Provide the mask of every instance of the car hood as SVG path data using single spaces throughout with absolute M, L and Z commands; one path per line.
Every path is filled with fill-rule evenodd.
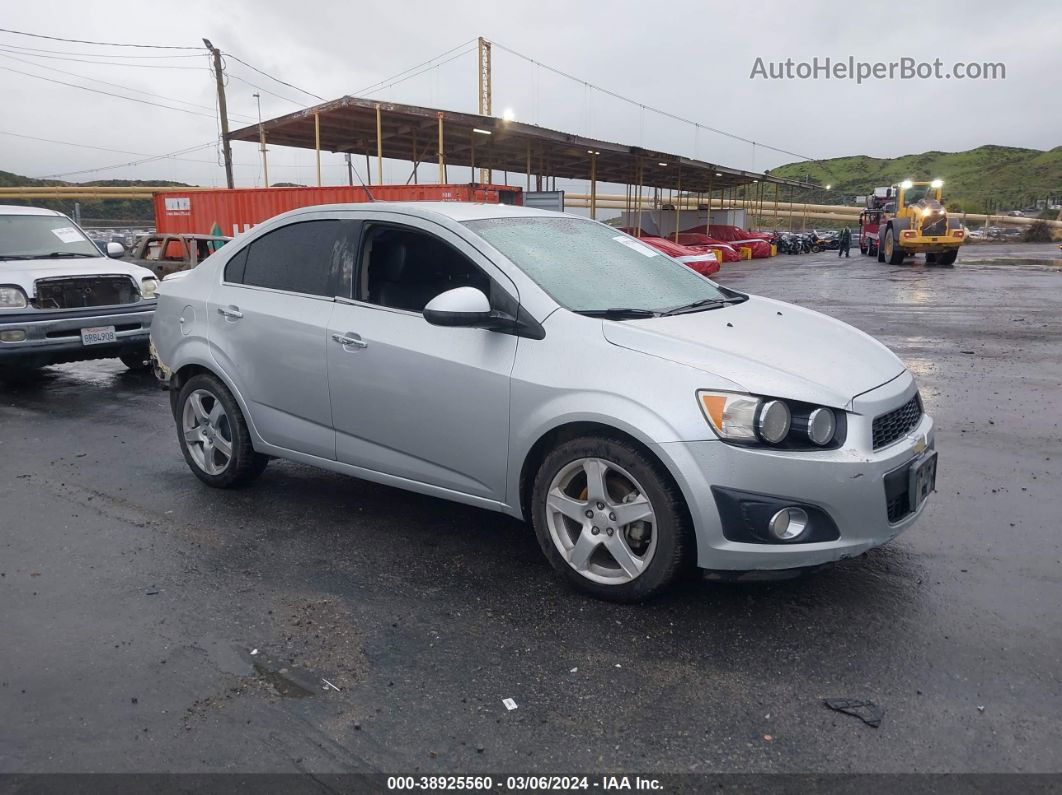
M 139 283 L 141 279 L 155 276 L 150 270 L 130 262 L 100 256 L 96 258 L 56 259 L 52 258 L 29 260 L 0 260 L 0 284 L 19 286 L 29 297 L 34 295 L 34 282 L 39 279 L 75 276 L 108 275 L 120 274 L 130 276 Z
M 748 392 L 844 408 L 856 396 L 895 378 L 905 370 L 903 363 L 884 345 L 853 327 L 825 315 L 790 304 L 751 296 L 747 301 L 723 308 L 652 319 L 603 322 L 603 334 L 610 343 L 692 367 L 736 383 Z

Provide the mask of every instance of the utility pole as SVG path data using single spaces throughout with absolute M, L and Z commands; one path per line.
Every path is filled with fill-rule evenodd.
M 345 158 L 348 174 L 348 181 L 350 186 L 353 187 L 354 183 L 352 161 L 351 155 L 349 152 L 345 154 Z
M 233 168 L 229 136 L 229 129 L 227 115 L 227 106 L 222 73 L 221 51 L 214 47 L 208 39 L 202 38 L 206 48 L 212 53 L 217 92 L 222 138 L 223 154 L 227 185 L 230 190 L 234 188 Z
M 268 174 L 267 153 L 264 128 L 262 122 L 260 104 L 260 94 L 256 92 L 252 95 L 256 99 L 258 110 L 258 119 L 260 146 L 263 168 L 264 187 L 268 188 L 270 186 Z
M 485 116 L 492 116 L 492 100 L 491 91 L 492 87 L 491 64 L 491 43 L 482 37 L 478 37 L 478 114 Z M 480 182 L 486 184 L 489 180 L 488 169 L 480 168 Z

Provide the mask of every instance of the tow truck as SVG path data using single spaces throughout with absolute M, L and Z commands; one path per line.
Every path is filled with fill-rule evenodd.
M 877 195 L 881 189 L 875 189 L 873 196 L 869 197 L 865 223 L 862 214 L 860 239 L 862 251 L 865 226 L 877 225 L 876 253 L 879 262 L 887 262 L 894 265 L 902 264 L 904 258 L 919 253 L 926 254 L 926 264 L 951 265 L 956 261 L 959 248 L 966 241 L 968 233 L 959 219 L 949 216 L 942 202 L 943 179 L 916 182 L 909 179 L 885 189 L 884 201 L 875 213 L 870 200 L 878 201 Z M 867 249 L 872 245 L 868 240 Z

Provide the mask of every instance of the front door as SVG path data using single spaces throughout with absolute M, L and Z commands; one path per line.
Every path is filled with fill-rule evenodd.
M 430 326 L 420 311 L 438 293 L 460 286 L 475 286 L 494 298 L 504 281 L 510 296 L 515 297 L 515 287 L 485 259 L 452 232 L 425 222 L 423 226 L 404 224 L 370 224 L 365 229 L 352 300 L 336 302 L 329 326 L 328 365 L 338 461 L 462 493 L 499 501 L 504 501 L 509 429 L 509 381 L 519 340 L 513 335 L 479 329 Z

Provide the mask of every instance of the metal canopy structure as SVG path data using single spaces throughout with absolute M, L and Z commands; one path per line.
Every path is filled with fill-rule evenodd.
M 711 193 L 757 182 L 806 188 L 805 184 L 768 175 L 735 169 L 678 155 L 575 135 L 487 115 L 473 114 L 345 96 L 341 98 L 231 132 L 228 139 L 318 150 L 318 182 L 320 182 L 320 150 L 377 158 L 377 179 L 382 172 L 383 158 L 409 161 L 415 164 L 438 162 L 440 183 L 447 182 L 446 165 L 460 166 L 527 175 L 528 189 L 533 174 L 541 190 L 543 177 L 607 182 L 694 193 Z

